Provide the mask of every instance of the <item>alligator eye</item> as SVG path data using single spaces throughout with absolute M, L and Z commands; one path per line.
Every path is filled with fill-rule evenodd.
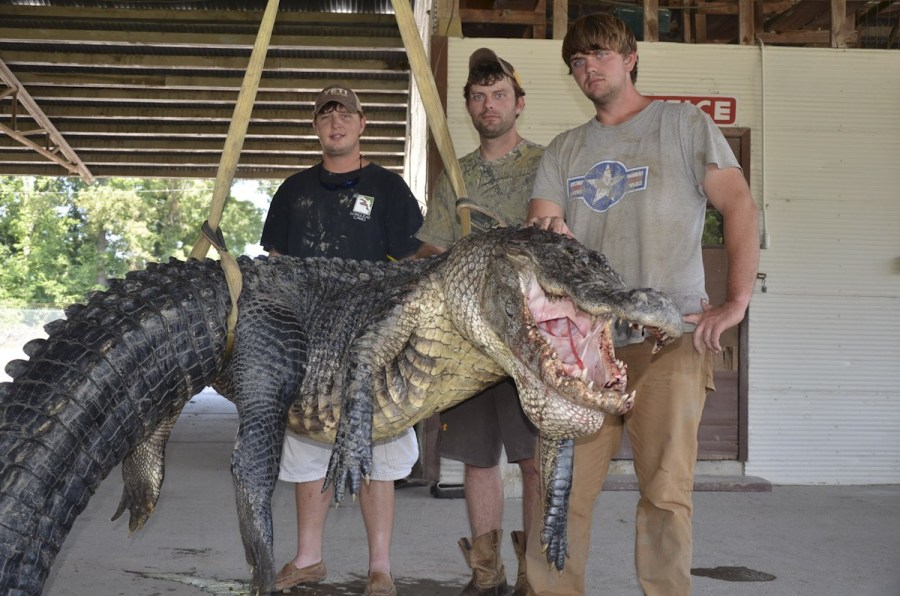
M 511 318 L 515 315 L 516 310 L 515 307 L 511 304 L 506 304 L 505 309 L 507 316 Z

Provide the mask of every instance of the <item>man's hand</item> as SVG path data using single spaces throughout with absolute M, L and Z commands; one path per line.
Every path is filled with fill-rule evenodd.
M 532 226 L 567 235 L 571 237 L 573 236 L 564 219 L 560 217 L 537 217 L 529 219 L 526 223 L 528 226 Z
M 684 315 L 682 320 L 696 325 L 693 335 L 693 345 L 696 351 L 702 354 L 706 348 L 716 353 L 721 352 L 720 337 L 724 331 L 736 325 L 742 321 L 747 307 L 734 302 L 727 302 L 714 307 L 709 305 L 704 299 L 701 303 L 702 312 Z
M 572 233 L 566 224 L 564 211 L 560 206 L 553 202 L 545 199 L 533 198 L 530 203 L 526 221 L 526 225 L 533 226 L 574 237 Z

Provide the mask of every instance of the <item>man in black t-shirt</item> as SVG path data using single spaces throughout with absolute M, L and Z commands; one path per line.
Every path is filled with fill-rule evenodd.
M 260 243 L 270 256 L 287 255 L 302 257 L 322 256 L 375 261 L 397 260 L 413 255 L 421 243 L 414 236 L 423 220 L 420 208 L 410 189 L 400 176 L 362 158 L 359 141 L 367 123 L 357 95 L 347 87 L 335 85 L 320 91 L 314 107 L 313 125 L 323 149 L 323 162 L 287 178 L 274 194 L 266 219 Z M 298 547 L 295 558 L 284 566 L 276 578 L 276 591 L 282 591 L 299 585 L 322 582 L 326 575 L 322 551 L 324 528 L 333 490 L 321 491 L 332 447 L 287 431 L 284 441 L 279 479 L 294 483 L 297 508 Z M 371 481 L 361 488 L 360 504 L 368 536 L 369 552 L 369 573 L 365 595 L 393 596 L 397 594 L 390 572 L 390 549 L 393 525 L 394 481 L 407 477 L 418 457 L 418 445 L 413 429 L 396 437 L 373 444 L 373 471 Z

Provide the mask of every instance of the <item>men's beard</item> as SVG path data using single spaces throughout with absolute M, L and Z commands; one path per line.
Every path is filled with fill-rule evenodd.
M 497 138 L 504 135 L 513 127 L 514 123 L 509 123 L 502 119 L 493 125 L 487 124 L 479 120 L 475 120 L 473 123 L 474 127 L 480 136 L 487 138 Z
M 602 107 L 610 104 L 619 96 L 622 90 L 622 87 L 616 86 L 607 86 L 602 90 L 596 91 L 590 90 L 584 94 L 597 107 Z

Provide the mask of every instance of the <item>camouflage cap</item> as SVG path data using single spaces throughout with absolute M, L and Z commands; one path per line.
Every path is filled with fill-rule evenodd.
M 488 48 L 480 48 L 472 53 L 469 59 L 469 68 L 468 83 L 478 84 L 478 81 L 473 80 L 473 72 L 477 66 L 485 63 L 498 65 L 503 73 L 517 82 L 521 88 L 522 83 L 514 67 L 507 61 L 501 58 L 492 50 Z

